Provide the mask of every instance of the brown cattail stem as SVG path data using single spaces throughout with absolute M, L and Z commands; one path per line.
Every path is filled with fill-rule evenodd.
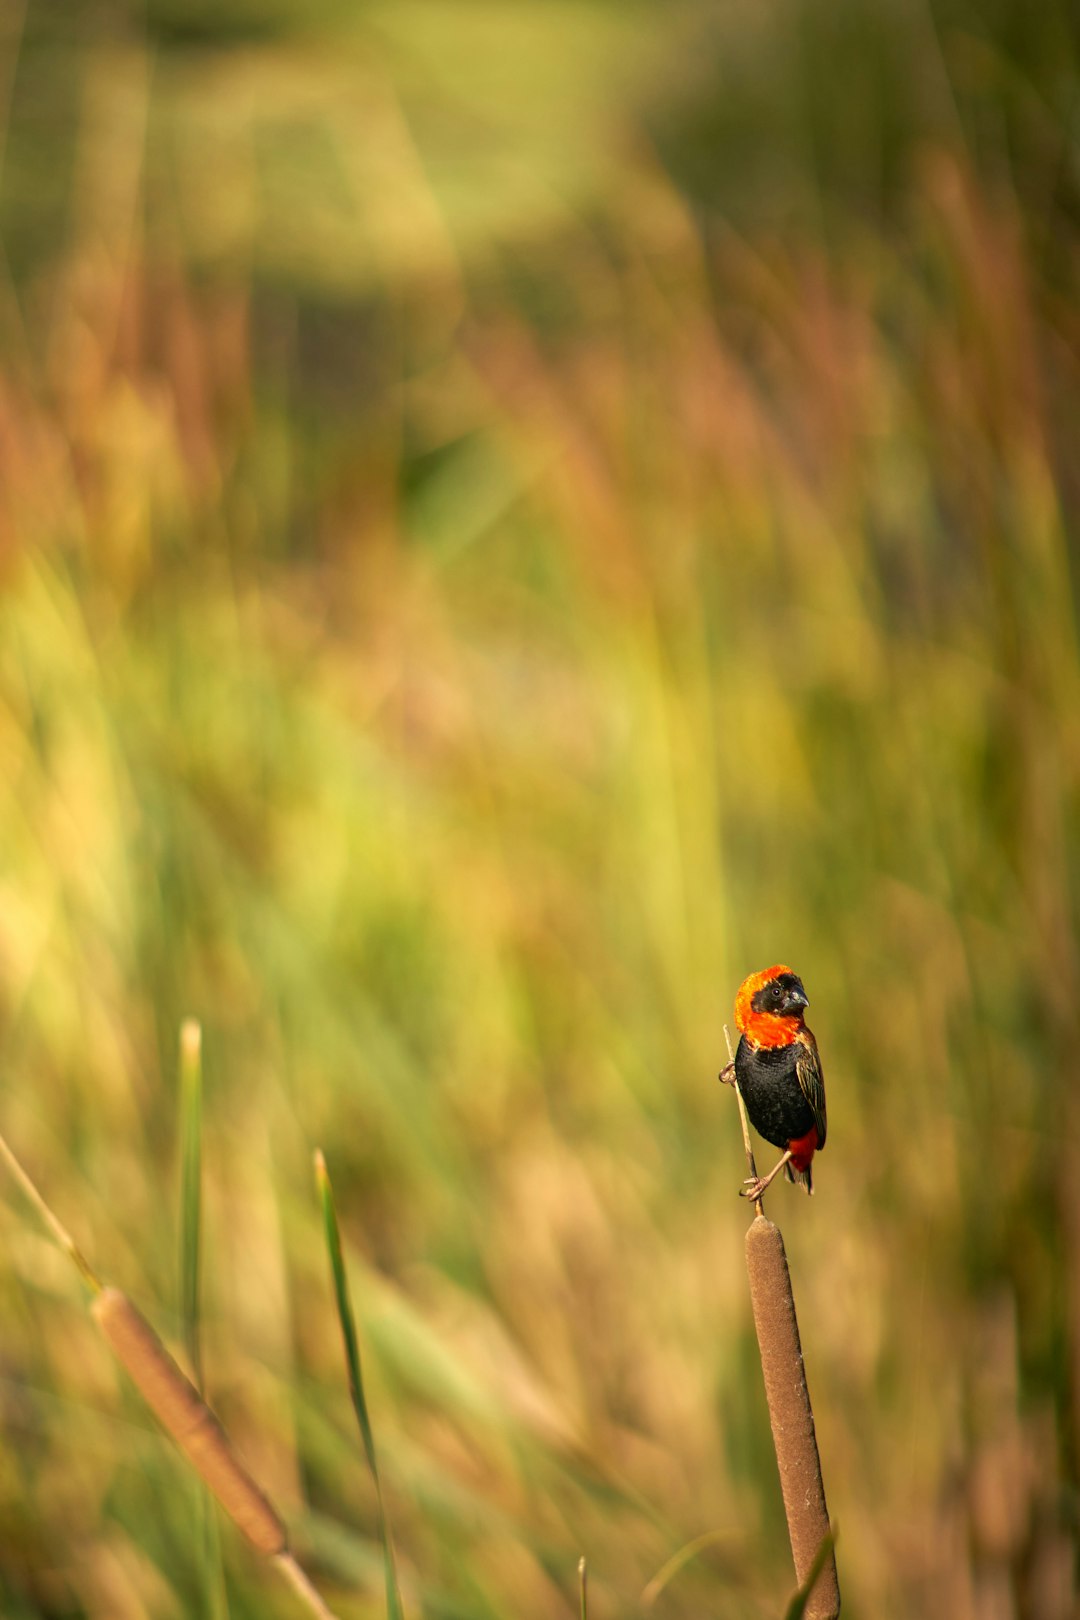
M 811 1573 L 814 1561 L 830 1530 L 812 1409 L 805 1377 L 802 1351 L 787 1259 L 780 1229 L 759 1213 L 746 1232 L 746 1253 L 751 1299 L 789 1534 L 798 1583 L 802 1585 Z M 804 1612 L 808 1620 L 837 1620 L 841 1602 L 834 1554 L 830 1550 L 815 1581 Z

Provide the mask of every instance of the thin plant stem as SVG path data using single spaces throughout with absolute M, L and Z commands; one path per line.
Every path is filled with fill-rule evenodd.
M 321 1620 L 337 1620 L 336 1615 L 326 1604 L 304 1571 L 290 1551 L 286 1550 L 272 1556 L 272 1560 L 311 1613 Z
M 750 1134 L 749 1123 L 745 1105 L 737 1077 L 733 1074 L 732 1082 L 737 1096 L 745 1152 L 751 1178 L 756 1182 L 758 1178 Z M 729 1028 L 724 1024 L 724 1035 L 733 1071 L 735 1059 Z M 763 1193 L 759 1194 L 753 1201 L 756 1217 L 764 1218 Z
M 203 1120 L 202 1035 L 200 1023 L 190 1016 L 182 1021 L 179 1039 L 179 1130 L 180 1152 L 179 1224 L 179 1300 L 184 1342 L 193 1381 L 200 1395 L 206 1397 L 201 1328 L 202 1228 L 202 1146 Z M 204 1603 L 208 1620 L 227 1620 L 229 1610 L 222 1556 L 219 1517 L 206 1489 L 199 1485 L 195 1534 L 202 1547 L 202 1571 L 204 1582 Z
M 202 1096 L 201 1027 L 195 1019 L 189 1018 L 182 1023 L 180 1034 L 180 1242 L 179 1269 L 181 1317 L 185 1344 L 196 1388 L 204 1394 L 200 1323 L 201 1240 L 201 1168 Z
M 0 1154 L 7 1164 L 12 1175 L 36 1210 L 60 1248 L 66 1252 L 79 1271 L 84 1280 L 95 1293 L 99 1293 L 102 1287 L 101 1282 L 67 1230 L 47 1203 L 35 1184 L 9 1146 L 4 1137 L 0 1134 Z
M 730 1540 L 731 1531 L 727 1529 L 707 1531 L 687 1543 L 670 1556 L 642 1590 L 640 1601 L 643 1607 L 651 1608 L 671 1581 L 699 1552 L 718 1543 Z
M 322 1206 L 325 1233 L 345 1360 L 348 1386 L 375 1492 L 378 1529 L 383 1553 L 386 1602 L 388 1620 L 404 1620 L 392 1535 L 386 1511 L 373 1434 L 364 1388 L 358 1338 L 350 1294 L 333 1191 L 323 1152 L 318 1148 L 314 1155 L 316 1182 Z

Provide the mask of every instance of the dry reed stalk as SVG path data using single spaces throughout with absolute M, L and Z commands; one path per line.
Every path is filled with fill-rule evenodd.
M 765 1217 L 762 1198 L 758 1198 L 745 1242 L 751 1301 L 787 1523 L 798 1585 L 802 1587 L 812 1575 L 816 1559 L 831 1534 L 811 1404 L 786 1253 L 780 1229 Z M 835 1556 L 830 1546 L 802 1610 L 807 1620 L 837 1620 L 841 1604 Z M 741 1092 L 735 1080 L 746 1156 L 752 1177 L 756 1175 L 748 1121 Z M 725 1026 L 729 1055 L 731 1051 L 730 1034 Z

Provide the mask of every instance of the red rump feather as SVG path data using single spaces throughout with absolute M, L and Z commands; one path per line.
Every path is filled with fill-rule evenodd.
M 788 1146 L 792 1156 L 791 1161 L 792 1168 L 799 1173 L 808 1171 L 819 1143 L 817 1127 L 812 1125 L 810 1131 L 803 1137 L 790 1141 Z

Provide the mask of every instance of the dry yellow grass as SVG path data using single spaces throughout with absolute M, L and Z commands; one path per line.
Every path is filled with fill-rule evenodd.
M 1067 1144 L 1075 1138 L 1080 680 L 1076 651 L 1071 168 L 1062 159 L 1071 60 L 1054 0 L 1002 39 L 924 25 L 908 8 L 774 8 L 720 21 L 725 89 L 694 104 L 724 127 L 671 135 L 710 49 L 677 56 L 664 129 L 602 73 L 539 163 L 545 104 L 474 68 L 480 35 L 399 7 L 352 76 L 351 35 L 174 42 L 158 9 L 154 53 L 49 28 L 40 7 L 14 86 L 1 204 L 24 198 L 36 231 L 4 230 L 13 275 L 0 286 L 0 1021 L 3 1127 L 119 1286 L 175 1337 L 176 1027 L 192 1011 L 206 1030 L 202 1357 L 212 1403 L 342 1614 L 380 1601 L 375 1499 L 351 1440 L 308 1161 L 316 1141 L 331 1152 L 407 1609 L 536 1620 L 572 1603 L 584 1550 L 593 1620 L 630 1612 L 661 1569 L 666 1614 L 780 1612 L 791 1575 L 745 1286 L 735 1111 L 714 1084 L 733 987 L 756 961 L 792 959 L 806 980 L 830 1081 L 830 1136 L 813 1205 L 783 1214 L 849 1608 L 888 1620 L 1070 1615 L 1080 1401 L 1080 1212 Z M 19 1620 L 91 1604 L 106 1548 L 117 1609 L 185 1612 L 199 1587 L 184 1464 L 156 1432 L 113 1420 L 102 1348 L 72 1301 L 73 1279 L 5 1201 L 0 1606 Z M 291 1597 L 230 1532 L 223 1559 L 237 1609 L 285 1619 Z M 55 164 L 43 136 L 52 50 L 72 68 Z M 528 35 L 557 83 L 559 8 L 539 8 Z M 586 135 L 594 206 L 558 170 Z M 573 68 L 610 61 L 606 19 Z M 355 86 L 323 110 L 316 84 Z M 730 127 L 760 95 L 763 123 Z

